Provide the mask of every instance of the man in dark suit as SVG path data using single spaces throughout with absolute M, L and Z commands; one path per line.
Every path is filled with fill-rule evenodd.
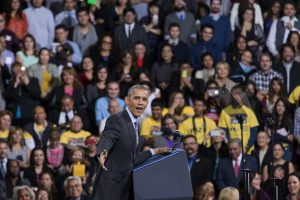
M 196 137 L 193 135 L 187 135 L 183 138 L 183 142 L 184 148 L 188 156 L 188 162 L 190 170 L 191 177 L 194 194 L 196 194 L 197 190 L 198 187 L 202 184 L 208 181 L 212 181 L 212 174 L 213 170 L 212 165 L 212 161 L 198 153 L 198 145 Z
M 246 155 L 245 154 L 243 159 L 242 154 L 242 144 L 240 139 L 238 138 L 233 138 L 228 142 L 229 156 L 229 157 L 221 159 L 219 164 L 219 168 L 217 173 L 217 177 L 216 184 L 218 189 L 221 190 L 226 187 L 230 187 L 229 186 L 233 187 L 238 188 L 240 181 L 241 180 L 243 175 L 241 169 L 250 169 L 251 171 L 258 172 L 258 164 L 255 158 L 251 156 Z M 242 162 L 244 158 L 245 162 Z
M 287 92 L 288 93 L 292 92 L 295 87 L 300 84 L 300 78 L 299 80 L 300 74 L 300 63 L 294 60 L 295 56 L 295 49 L 289 44 L 285 44 L 282 46 L 281 53 L 281 59 L 279 63 L 274 66 L 274 70 L 281 73 L 283 76 L 283 81 L 286 88 L 285 88 Z
M 51 122 L 46 120 L 47 116 L 47 115 L 44 108 L 41 106 L 37 106 L 34 110 L 34 121 L 25 125 L 24 128 L 27 132 L 31 134 L 33 138 L 35 143 L 35 147 L 46 147 L 48 142 L 49 136 L 50 133 L 53 125 Z
M 89 130 L 90 126 L 90 123 L 87 114 L 86 110 L 83 108 L 79 108 L 75 109 L 74 106 L 74 101 L 71 96 L 67 95 L 64 95 L 61 100 L 61 108 L 59 109 L 53 110 L 50 112 L 49 113 L 49 121 L 50 121 L 55 124 L 56 124 L 63 129 L 69 128 L 70 127 L 70 123 L 73 117 L 76 115 L 80 116 L 83 122 L 83 129 L 85 130 Z
M 120 25 L 115 29 L 114 36 L 114 40 L 115 48 L 116 52 L 121 52 L 125 49 L 133 49 L 135 43 L 138 42 L 143 42 L 144 45 L 145 43 L 146 49 L 149 49 L 148 40 L 146 33 L 143 27 L 138 24 L 135 22 L 136 16 L 134 9 L 130 7 L 128 7 L 123 10 L 124 23 Z
M 153 155 L 163 153 L 170 152 L 170 148 L 164 148 L 152 149 L 142 152 L 138 152 L 138 147 L 141 142 L 139 140 L 139 136 L 137 124 L 138 117 L 142 115 L 148 103 L 149 89 L 142 85 L 136 85 L 129 88 L 128 95 L 125 100 L 127 108 L 121 112 L 111 116 L 107 119 L 105 128 L 103 132 L 97 147 L 97 153 L 100 166 L 100 170 L 95 180 L 92 199 L 97 200 L 128 199 L 131 187 L 132 187 L 132 171 L 135 165 L 139 164 L 145 161 Z
M 6 140 L 2 139 L 0 139 L 0 181 L 4 181 L 5 179 L 6 174 L 7 170 L 7 165 L 8 159 L 7 154 L 8 156 L 8 144 Z

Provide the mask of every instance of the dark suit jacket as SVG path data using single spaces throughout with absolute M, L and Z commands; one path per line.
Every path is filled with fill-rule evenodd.
M 233 187 L 238 188 L 239 184 L 240 181 L 242 177 L 242 173 L 241 169 L 246 168 L 248 168 L 256 172 L 258 171 L 258 165 L 255 158 L 251 156 L 247 156 L 246 154 L 246 167 L 243 166 L 245 165 L 241 162 L 239 173 L 237 178 L 235 177 L 233 165 L 232 160 L 230 157 L 225 158 L 220 160 L 219 167 L 217 174 L 217 178 L 216 183 L 218 189 L 220 190 L 226 187 L 230 187 L 229 186 Z
M 251 155 L 255 157 L 257 161 L 257 162 L 259 165 L 259 169 L 262 174 L 263 167 L 268 164 L 272 162 L 273 156 L 272 149 L 270 146 L 267 151 L 265 156 L 264 157 L 261 166 L 259 160 L 260 160 L 259 155 L 259 149 L 254 149 L 251 153 Z
M 83 129 L 85 130 L 89 130 L 90 126 L 90 122 L 86 111 L 84 108 L 79 108 L 77 109 L 73 109 L 74 115 L 76 115 L 80 116 L 83 122 Z M 58 109 L 50 111 L 48 117 L 49 115 L 49 121 L 50 121 L 54 124 L 58 124 L 59 119 L 61 110 Z
M 121 112 L 111 116 L 107 119 L 105 128 L 103 132 L 97 147 L 97 154 L 99 154 L 105 150 L 108 152 L 108 156 L 105 165 L 108 169 L 108 171 L 101 170 L 99 171 L 95 180 L 92 199 L 95 200 L 101 199 L 102 200 L 110 200 L 114 199 L 119 200 L 124 199 L 128 199 L 129 193 L 132 183 L 132 171 L 135 164 L 139 164 L 151 157 L 151 152 L 147 151 L 138 153 L 137 148 L 135 131 L 127 110 Z
M 139 41 L 144 43 L 146 47 L 146 49 L 149 49 L 148 40 L 146 33 L 143 27 L 136 23 L 132 31 L 131 36 L 131 40 L 129 40 L 126 34 L 125 29 L 125 25 L 123 24 L 120 25 L 115 29 L 113 41 L 114 41 L 115 48 L 116 52 L 122 53 L 121 52 L 125 49 L 132 49 L 135 43 Z
M 299 80 L 300 74 L 300 63 L 299 63 L 296 61 L 294 61 L 290 70 L 290 81 L 291 82 L 287 83 L 287 75 L 286 70 L 282 62 L 279 63 L 274 66 L 274 70 L 282 74 L 283 76 L 284 82 L 284 84 L 286 87 L 288 83 L 289 85 L 289 91 L 288 93 L 292 92 L 295 87 L 300 84 L 300 78 Z M 285 89 L 287 92 L 287 87 Z
M 212 181 L 212 173 L 213 171 L 212 164 L 211 160 L 199 154 L 197 154 L 197 156 L 190 170 L 191 177 L 194 194 L 196 194 L 197 190 L 198 187 L 202 184 L 208 181 Z

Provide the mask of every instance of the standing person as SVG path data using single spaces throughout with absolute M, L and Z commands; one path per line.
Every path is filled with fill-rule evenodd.
M 97 147 L 97 153 L 101 170 L 96 179 L 94 184 L 94 188 L 92 199 L 94 200 L 99 199 L 103 200 L 120 199 L 128 199 L 130 189 L 132 185 L 132 171 L 135 164 L 141 163 L 155 154 L 165 153 L 171 150 L 168 148 L 164 148 L 152 149 L 139 153 L 137 151 L 139 144 L 139 136 L 137 124 L 137 119 L 143 114 L 148 102 L 149 91 L 147 87 L 140 85 L 136 85 L 129 88 L 128 95 L 125 100 L 127 106 L 125 110 L 108 118 L 105 128 Z
M 41 47 L 46 47 L 50 48 L 54 38 L 54 18 L 52 13 L 50 10 L 43 6 L 43 1 L 45 0 L 32 0 L 32 7 L 30 7 L 24 10 L 25 15 L 27 16 L 28 22 L 28 32 L 33 35 L 36 40 L 38 49 L 43 48 Z

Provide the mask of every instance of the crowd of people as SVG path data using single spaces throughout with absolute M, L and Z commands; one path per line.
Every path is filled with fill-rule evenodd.
M 184 134 L 183 142 L 177 147 L 186 150 L 195 199 L 240 199 L 245 193 L 242 169 L 250 169 L 250 200 L 274 200 L 277 194 L 279 199 L 300 200 L 300 135 L 300 33 L 300 0 L 101 0 L 0 0 L 0 199 L 26 200 L 89 199 L 92 193 L 95 176 L 99 167 L 96 158 L 96 148 L 108 117 L 125 109 L 125 98 L 131 86 L 138 84 L 146 86 L 150 94 L 147 108 L 137 122 L 140 134 L 139 151 L 162 147 L 174 147 Z

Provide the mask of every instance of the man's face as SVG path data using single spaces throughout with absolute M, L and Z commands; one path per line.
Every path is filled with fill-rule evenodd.
M 10 128 L 11 124 L 11 117 L 8 115 L 4 115 L 0 118 L 0 122 L 1 128 L 2 130 L 6 130 Z
M 263 147 L 267 145 L 268 145 L 269 141 L 269 138 L 266 132 L 259 132 L 257 138 L 257 143 L 259 147 Z
M 80 117 L 76 116 L 74 116 L 71 121 L 70 125 L 70 129 L 74 132 L 76 133 L 81 131 L 82 127 L 83 127 L 83 123 Z
M 65 0 L 65 3 L 64 3 L 66 10 L 70 11 L 74 9 L 76 4 L 75 5 L 75 0 Z
M 188 155 L 189 156 L 196 154 L 198 150 L 198 145 L 196 140 L 192 137 L 190 137 L 186 138 L 183 142 L 184 148 Z
M 155 120 L 159 120 L 161 118 L 162 114 L 162 108 L 159 106 L 153 106 L 155 107 L 151 107 L 152 115 L 152 116 Z
M 201 33 L 202 37 L 202 38 L 205 42 L 209 42 L 212 38 L 213 36 L 213 30 L 210 28 L 207 27 L 203 29 Z
M 260 64 L 261 68 L 263 71 L 267 71 L 271 69 L 272 63 L 272 62 L 270 58 L 271 57 L 266 56 L 262 56 L 260 60 Z
M 7 158 L 8 150 L 8 145 L 5 143 L 0 143 L 0 159 L 4 159 Z
M 78 24 L 82 26 L 84 26 L 88 24 L 89 24 L 89 16 L 87 12 L 83 11 L 84 12 L 79 12 L 77 17 L 78 19 Z
M 286 4 L 284 7 L 283 11 L 284 15 L 284 16 L 293 17 L 295 16 L 296 12 L 295 7 L 291 4 Z
M 111 100 L 109 104 L 108 110 L 110 114 L 113 114 L 121 111 L 121 108 L 119 104 L 116 100 Z
M 193 105 L 194 109 L 195 115 L 198 116 L 203 114 L 206 108 L 206 107 L 203 101 L 198 101 L 200 100 L 194 102 L 194 107 Z
M 234 142 L 235 143 L 231 143 L 228 145 L 229 153 L 230 157 L 234 160 L 236 160 L 241 153 L 242 149 L 239 145 L 238 143 Z
M 127 106 L 135 118 L 140 117 L 143 113 L 148 103 L 148 99 L 149 93 L 147 90 L 141 89 L 134 89 L 131 95 L 126 97 L 125 99 L 126 103 Z
M 66 191 L 68 195 L 72 198 L 78 199 L 76 198 L 80 197 L 81 194 L 83 190 L 82 185 L 76 180 L 69 180 L 67 186 Z
M 66 98 L 68 99 L 63 99 L 62 104 L 62 111 L 67 112 L 71 111 L 72 110 L 73 110 L 74 103 L 72 99 Z
M 144 45 L 142 44 L 139 44 L 135 45 L 135 50 L 134 48 L 135 54 L 138 58 L 139 57 L 143 57 L 145 55 L 146 49 Z
M 117 97 L 118 97 L 120 89 L 119 90 L 119 85 L 116 83 L 112 83 L 108 85 L 107 89 L 108 93 L 108 97 L 112 99 L 116 98 Z
M 169 33 L 170 31 L 170 35 L 171 39 L 174 39 L 172 40 L 177 39 L 178 39 L 180 34 L 180 30 L 179 27 L 175 26 L 173 27 L 171 27 Z
M 19 175 L 20 168 L 17 162 L 18 161 L 11 161 L 9 164 L 8 168 L 8 172 L 10 176 L 14 177 L 18 177 Z
M 180 10 L 184 10 L 186 4 L 185 4 L 184 0 L 175 0 L 174 3 L 175 9 L 179 11 Z
M 40 8 L 42 6 L 43 2 L 43 0 L 32 0 L 32 5 L 36 8 Z
M 283 59 L 284 61 L 289 63 L 290 62 L 294 59 L 295 55 L 293 50 L 289 47 L 285 47 L 283 51 L 283 55 L 282 53 Z
M 56 30 L 55 31 L 55 36 L 56 38 L 59 43 L 63 43 L 67 40 L 68 32 L 68 31 L 63 30 L 65 29 L 58 29 Z
M 124 17 L 124 20 L 126 24 L 132 24 L 135 20 L 135 14 L 134 13 L 129 11 L 129 12 L 126 13 Z
M 211 7 L 211 12 L 214 13 L 219 13 L 220 12 L 221 4 L 220 0 L 212 0 Z
M 37 107 L 35 110 L 34 117 L 35 121 L 38 122 L 44 122 L 46 119 L 46 114 L 45 110 L 41 107 Z

